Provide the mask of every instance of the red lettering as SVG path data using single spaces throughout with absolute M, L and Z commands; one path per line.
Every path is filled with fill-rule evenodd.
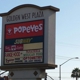
M 24 57 L 23 60 L 26 60 L 27 58 L 28 57 Z
M 12 53 L 6 53 L 5 56 L 8 57 L 12 57 Z
M 18 31 L 18 33 L 22 33 L 27 32 L 25 33 L 35 32 L 39 32 L 37 31 L 42 30 L 43 23 L 42 25 L 42 23 L 38 25 L 34 25 L 24 26 L 14 27 L 14 33 L 15 35 Z
M 20 52 L 15 52 L 14 51 L 13 56 L 20 56 Z

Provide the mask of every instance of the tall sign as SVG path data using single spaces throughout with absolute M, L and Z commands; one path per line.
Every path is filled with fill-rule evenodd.
M 56 11 L 59 11 L 59 9 L 55 7 L 51 6 L 40 7 L 35 5 L 27 4 L 23 5 L 21 5 L 14 8 L 9 11 L 10 12 L 0 14 L 0 17 L 1 15 L 3 21 L 2 22 L 2 42 L 1 59 L 1 66 L 0 68 L 3 69 L 20 68 L 45 68 L 43 69 L 50 68 L 48 69 L 57 67 L 57 65 L 55 63 L 55 23 Z

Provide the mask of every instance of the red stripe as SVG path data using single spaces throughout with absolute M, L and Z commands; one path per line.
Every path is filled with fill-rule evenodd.
M 26 22 L 13 24 L 8 24 L 4 27 L 6 27 L 5 32 L 5 39 L 9 39 L 18 38 L 28 37 L 35 36 L 39 36 L 43 35 L 43 20 L 40 20 L 38 21 Z

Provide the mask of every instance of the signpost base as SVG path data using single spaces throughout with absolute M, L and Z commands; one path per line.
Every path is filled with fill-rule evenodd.
M 41 80 L 41 78 L 30 78 L 32 79 L 28 78 L 24 79 L 23 77 L 22 79 L 20 78 L 15 79 L 17 78 L 13 79 L 7 79 L 10 80 Z
M 42 80 L 40 79 L 45 78 L 45 70 L 31 69 L 24 69 L 22 70 L 10 70 L 9 73 L 9 77 L 8 75 L 9 80 Z

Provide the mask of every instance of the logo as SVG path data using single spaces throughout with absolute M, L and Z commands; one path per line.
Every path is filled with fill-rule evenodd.
M 23 50 L 23 46 L 24 45 L 21 44 L 17 45 L 5 46 L 5 51 L 7 52 L 12 51 L 16 51 Z
M 16 45 L 12 45 L 11 47 L 11 51 L 15 51 L 16 49 Z
M 10 35 L 12 34 L 12 29 L 10 28 L 7 29 L 7 34 Z
M 42 28 L 43 24 L 38 24 L 40 25 L 36 25 L 24 26 L 14 27 L 14 34 L 18 33 L 16 32 L 20 33 L 24 33 L 24 32 L 28 33 L 33 32 L 37 32 L 41 30 L 42 30 Z

